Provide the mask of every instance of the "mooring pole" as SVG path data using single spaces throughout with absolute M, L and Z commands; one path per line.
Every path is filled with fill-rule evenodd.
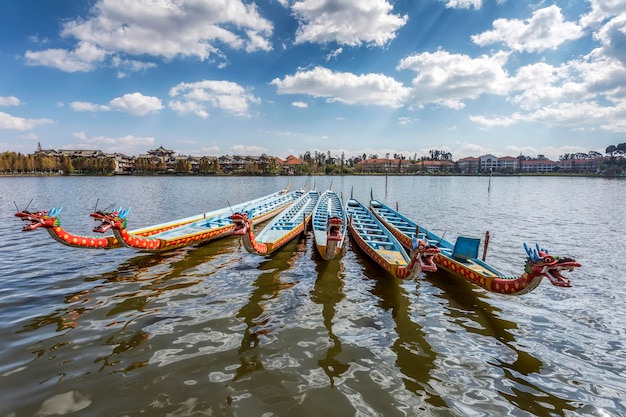
M 490 235 L 489 231 L 486 231 L 484 245 L 482 259 L 482 261 L 485 261 L 489 242 Z

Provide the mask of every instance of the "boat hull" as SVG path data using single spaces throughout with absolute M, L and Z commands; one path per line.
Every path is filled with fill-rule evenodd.
M 522 295 L 530 292 L 538 286 L 544 277 L 549 276 L 553 285 L 565 287 L 571 286 L 568 280 L 560 276 L 559 270 L 571 270 L 581 265 L 568 257 L 560 261 L 553 259 L 546 263 L 543 258 L 534 263 L 527 260 L 524 271 L 520 276 L 507 276 L 492 266 L 474 256 L 464 256 L 455 259 L 455 245 L 434 234 L 398 212 L 375 200 L 371 200 L 370 207 L 373 214 L 405 247 L 410 247 L 412 237 L 409 231 L 419 231 L 426 241 L 440 248 L 440 254 L 434 259 L 437 267 L 479 286 L 488 291 L 508 295 Z M 554 273 L 550 272 L 550 268 L 554 268 Z M 552 257 L 545 256 L 546 261 Z
M 347 218 L 344 206 L 339 196 L 333 190 L 327 190 L 321 196 L 316 206 L 313 211 L 312 224 L 316 249 L 324 260 L 330 260 L 335 258 L 341 254 L 344 248 L 345 239 L 347 234 Z
M 241 235 L 241 239 L 244 247 L 248 252 L 258 255 L 268 255 L 283 247 L 297 236 L 305 232 L 307 226 L 311 221 L 313 210 L 319 199 L 319 192 L 312 190 L 313 191 L 303 192 L 297 200 L 270 221 L 257 236 L 255 235 L 253 226 L 247 217 L 240 214 L 233 215 L 237 220 L 246 223 L 236 234 Z
M 296 193 L 279 192 L 268 196 L 242 203 L 232 207 L 228 207 L 206 213 L 199 219 L 146 237 L 132 234 L 125 229 L 125 218 L 118 222 L 113 222 L 114 236 L 126 246 L 140 250 L 157 252 L 176 249 L 182 247 L 207 243 L 211 241 L 232 235 L 235 229 L 231 216 L 233 210 L 244 209 L 251 213 L 252 223 L 256 224 L 267 220 L 275 216 L 287 207 L 295 199 Z
M 346 210 L 348 217 L 348 230 L 350 235 L 359 248 L 391 275 L 397 278 L 404 279 L 411 279 L 416 277 L 420 273 L 419 263 L 409 257 L 400 243 L 367 208 L 355 199 L 350 199 L 346 205 Z

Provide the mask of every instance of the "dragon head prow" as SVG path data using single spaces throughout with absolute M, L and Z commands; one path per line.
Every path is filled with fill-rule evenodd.
M 248 231 L 249 226 L 250 228 L 249 214 L 242 212 L 238 212 L 231 215 L 231 219 L 235 227 L 234 228 L 233 235 L 245 235 Z
M 90 216 L 94 218 L 97 221 L 101 221 L 101 224 L 95 227 L 94 227 L 93 231 L 99 233 L 104 233 L 113 228 L 120 230 L 126 227 L 126 219 L 130 211 L 130 207 L 126 209 L 120 207 L 116 210 L 112 211 L 100 211 L 91 213 Z
M 433 272 L 437 271 L 437 267 L 434 261 L 436 256 L 440 253 L 440 249 L 427 243 L 425 240 L 413 237 L 412 240 L 412 251 L 415 257 L 417 254 L 417 260 L 422 270 L 428 272 Z
M 24 231 L 31 231 L 41 227 L 51 228 L 59 225 L 58 216 L 62 209 L 61 207 L 57 208 L 53 208 L 47 211 L 41 211 L 31 212 L 27 210 L 19 211 L 14 215 L 25 221 L 30 222 L 21 229 Z
M 535 249 L 531 249 L 525 242 L 524 247 L 528 255 L 526 266 L 527 272 L 534 275 L 540 275 L 546 277 L 553 285 L 561 287 L 571 287 L 572 285 L 569 279 L 562 275 L 561 271 L 570 271 L 582 266 L 572 258 L 555 256 L 549 254 L 548 250 L 544 249 L 537 245 Z

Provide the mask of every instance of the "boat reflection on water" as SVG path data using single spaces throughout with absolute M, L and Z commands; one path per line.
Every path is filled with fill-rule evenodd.
M 337 304 L 346 297 L 343 292 L 344 280 L 343 262 L 339 259 L 325 261 L 316 249 L 312 255 L 312 259 L 315 261 L 317 276 L 315 283 L 310 295 L 313 302 L 322 306 L 322 314 L 324 326 L 327 330 L 331 343 L 324 358 L 318 360 L 318 364 L 323 370 L 328 377 L 331 387 L 335 387 L 335 380 L 347 371 L 350 367 L 349 365 L 340 361 L 336 358 L 342 351 L 342 346 L 340 338 L 333 331 L 333 321 L 335 317 Z
M 302 257 L 306 249 L 306 239 L 295 239 L 270 257 L 262 258 L 257 270 L 262 271 L 251 285 L 252 289 L 247 303 L 240 308 L 236 317 L 243 319 L 245 327 L 238 352 L 240 364 L 236 371 L 235 380 L 240 380 L 252 373 L 263 369 L 263 364 L 256 350 L 259 346 L 263 337 L 269 337 L 278 330 L 280 325 L 272 320 L 271 310 L 265 307 L 278 297 L 283 290 L 293 287 L 298 282 L 289 282 L 282 279 L 282 273 L 294 267 L 298 259 Z
M 82 346 L 72 345 L 71 341 L 80 338 L 79 334 L 92 335 L 83 337 L 93 338 L 94 330 L 103 348 L 98 349 L 85 345 L 86 351 L 99 354 L 91 363 L 100 363 L 99 371 L 112 367 L 114 372 L 130 371 L 149 364 L 149 351 L 143 352 L 141 360 L 129 362 L 123 355 L 140 346 L 151 338 L 150 332 L 145 329 L 161 321 L 176 319 L 171 316 L 160 316 L 161 305 L 165 306 L 177 292 L 199 284 L 214 273 L 233 262 L 233 248 L 237 243 L 236 239 L 228 238 L 218 245 L 208 245 L 155 254 L 136 256 L 124 261 L 113 270 L 84 278 L 82 283 L 98 283 L 65 296 L 63 303 L 49 314 L 35 316 L 24 325 L 19 333 L 36 332 L 43 334 L 34 352 L 39 357 L 55 358 L 66 355 L 71 357 Z M 55 334 L 43 329 L 52 324 L 56 325 Z M 69 360 L 60 362 L 64 366 L 73 361 Z M 81 329 L 81 319 L 87 325 Z M 109 353 L 102 354 L 104 346 Z M 69 351 L 63 352 L 64 346 Z M 75 349 L 71 354 L 68 349 Z
M 560 398 L 532 381 L 540 377 L 546 365 L 528 350 L 524 350 L 524 342 L 516 339 L 516 332 L 519 328 L 519 323 L 500 318 L 507 313 L 494 306 L 488 293 L 468 282 L 462 280 L 444 270 L 440 270 L 426 278 L 429 283 L 440 290 L 438 297 L 441 304 L 441 308 L 448 320 L 447 328 L 459 327 L 463 330 L 454 337 L 450 333 L 447 337 L 448 342 L 458 339 L 459 344 L 472 344 L 472 351 L 482 351 L 484 356 L 481 360 L 499 368 L 503 373 L 498 377 L 490 376 L 489 383 L 496 392 L 510 402 L 501 406 L 509 408 L 511 404 L 517 404 L 525 410 L 533 410 L 533 415 L 563 415 L 578 408 L 566 399 Z M 445 362 L 451 369 L 456 365 L 471 369 L 476 358 L 468 357 L 455 359 L 445 358 Z M 439 377 L 442 381 L 453 381 L 448 371 L 441 369 Z M 505 386 L 500 381 L 508 381 Z

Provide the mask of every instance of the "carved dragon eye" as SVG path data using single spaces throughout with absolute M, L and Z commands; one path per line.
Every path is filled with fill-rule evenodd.
M 544 262 L 547 263 L 552 263 L 556 260 L 551 256 L 545 256 L 543 259 Z

